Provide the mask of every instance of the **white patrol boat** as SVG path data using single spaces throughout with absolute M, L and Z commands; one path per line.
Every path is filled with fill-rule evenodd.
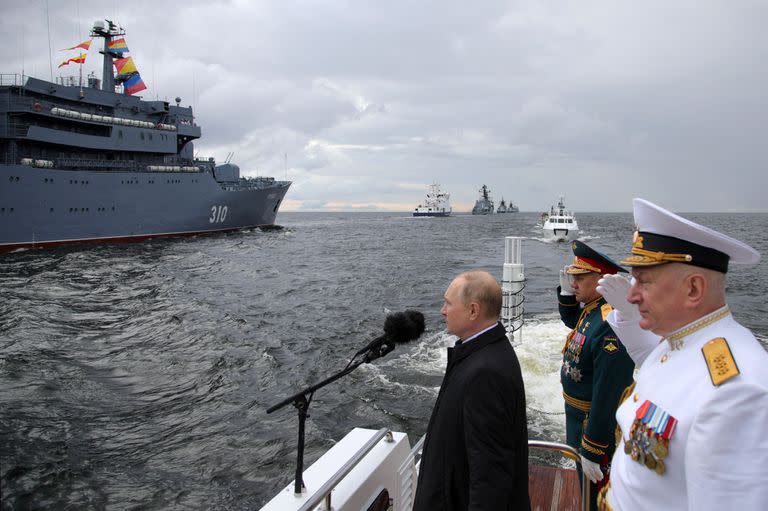
M 566 209 L 564 205 L 564 199 L 561 195 L 556 206 L 551 206 L 549 212 L 542 213 L 542 227 L 545 237 L 553 239 L 557 241 L 570 241 L 574 240 L 578 237 L 579 231 L 578 225 L 573 212 Z
M 307 469 L 303 470 L 304 423 L 313 392 L 349 373 L 363 361 L 352 365 L 351 360 L 347 367 L 339 373 L 288 398 L 267 410 L 268 414 L 292 403 L 299 413 L 297 458 L 295 478 L 260 509 L 264 511 L 412 511 L 417 486 L 424 435 L 412 446 L 406 433 L 389 431 L 385 427 L 379 430 L 354 428 Z M 542 465 L 529 462 L 529 493 L 532 509 L 546 509 L 554 511 L 575 510 L 587 510 L 590 497 L 588 480 L 584 478 L 581 485 L 587 490 L 581 493 L 576 469 Z M 505 240 L 505 259 L 502 282 L 502 321 L 514 346 L 520 344 L 522 323 L 524 278 L 521 249 L 522 238 L 508 236 Z M 540 455 L 542 450 L 557 454 L 574 461 L 577 465 L 582 462 L 578 451 L 564 444 L 529 439 L 528 445 L 531 455 Z M 385 350 L 377 355 L 367 354 L 365 360 L 375 359 L 391 350 Z
M 450 202 L 450 194 L 443 192 L 438 184 L 435 183 L 430 185 L 430 189 L 426 196 L 423 204 L 421 204 L 414 209 L 413 216 L 418 217 L 426 216 L 427 217 L 446 217 L 451 215 L 452 209 Z

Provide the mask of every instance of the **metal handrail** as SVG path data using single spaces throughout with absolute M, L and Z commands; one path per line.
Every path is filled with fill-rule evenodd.
M 410 456 L 412 456 L 415 458 L 417 454 L 419 454 L 422 449 L 424 443 L 426 438 L 426 433 L 421 436 L 421 437 L 410 451 Z
M 320 504 L 324 499 L 326 503 L 326 509 L 331 509 L 330 500 L 331 493 L 334 488 L 368 453 L 382 438 L 389 435 L 390 440 L 392 437 L 392 432 L 386 428 L 382 428 L 365 444 L 329 479 L 300 507 L 298 511 L 310 511 Z
M 581 464 L 581 455 L 577 450 L 570 446 L 561 443 L 538 440 L 528 440 L 528 448 L 547 450 L 559 452 L 563 456 L 574 461 L 580 468 Z M 581 502 L 581 510 L 586 511 L 589 509 L 590 495 L 590 482 L 582 469 Z

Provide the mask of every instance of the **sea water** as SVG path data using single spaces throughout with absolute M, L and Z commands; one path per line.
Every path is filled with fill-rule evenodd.
M 409 433 L 412 445 L 424 433 L 445 368 L 447 347 L 453 344 L 439 313 L 446 286 L 462 270 L 484 269 L 501 278 L 505 236 L 521 236 L 526 279 L 524 325 L 517 350 L 526 383 L 530 438 L 564 441 L 563 403 L 559 378 L 560 352 L 568 330 L 558 318 L 555 293 L 559 269 L 573 258 L 568 244 L 545 241 L 538 225 L 539 213 L 413 219 L 409 213 L 280 213 L 283 229 L 134 244 L 79 247 L 0 254 L 0 483 L 2 509 L 257 509 L 294 478 L 298 416 L 291 405 L 268 415 L 266 409 L 286 397 L 341 370 L 354 352 L 381 333 L 386 314 L 410 308 L 424 312 L 427 329 L 421 337 L 315 393 L 307 419 L 305 467 L 354 427 L 388 428 Z M 765 344 L 768 338 L 766 214 L 691 214 L 687 217 L 751 243 L 765 258 L 756 266 L 731 268 L 727 294 L 735 317 Z M 631 213 L 577 214 L 582 240 L 616 260 L 628 253 L 633 229 Z

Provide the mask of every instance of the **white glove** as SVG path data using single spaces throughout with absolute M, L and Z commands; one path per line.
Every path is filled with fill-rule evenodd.
M 573 290 L 568 275 L 565 271 L 570 267 L 567 264 L 564 268 L 559 271 L 560 291 L 560 295 L 567 296 L 574 296 Z
M 597 290 L 616 311 L 618 321 L 639 321 L 641 317 L 638 306 L 627 301 L 627 296 L 632 284 L 629 279 L 618 274 L 606 274 L 598 282 Z
M 581 456 L 581 463 L 583 472 L 592 483 L 596 483 L 603 479 L 603 474 L 599 464 L 591 461 L 587 459 L 583 456 Z

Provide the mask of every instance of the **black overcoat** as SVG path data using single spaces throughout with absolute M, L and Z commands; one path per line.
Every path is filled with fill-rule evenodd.
M 446 371 L 428 427 L 424 447 L 413 511 L 466 510 L 486 510 L 501 511 L 530 509 L 528 490 L 528 457 L 526 412 L 524 386 L 518 359 L 506 336 L 504 328 L 499 322 L 495 327 L 472 340 L 448 349 L 448 362 Z

